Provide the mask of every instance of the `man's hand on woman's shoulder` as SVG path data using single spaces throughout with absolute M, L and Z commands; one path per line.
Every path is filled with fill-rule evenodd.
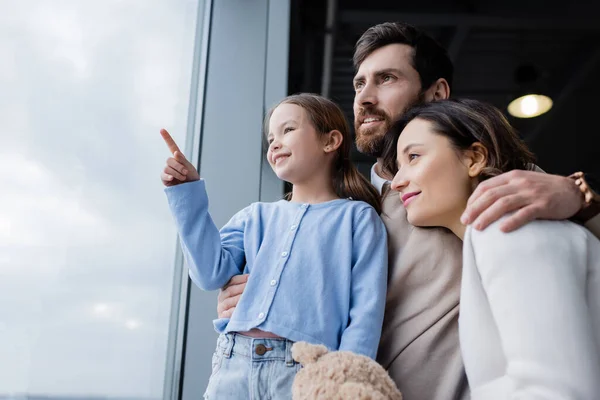
M 479 184 L 469 199 L 467 207 L 461 219 L 464 224 L 473 224 L 475 229 L 482 230 L 508 213 L 515 211 L 514 214 L 502 221 L 500 228 L 503 232 L 513 231 L 535 219 L 543 219 L 560 220 L 572 218 L 581 208 L 583 204 L 582 194 L 573 179 L 566 177 L 539 172 L 520 170 L 514 170 L 494 177 Z

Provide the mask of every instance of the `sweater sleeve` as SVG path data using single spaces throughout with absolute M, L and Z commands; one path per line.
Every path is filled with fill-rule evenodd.
M 599 214 L 587 221 L 584 225 L 596 238 L 600 239 L 600 214 Z
M 375 358 L 380 340 L 386 297 L 388 260 L 387 255 L 387 235 L 382 220 L 373 208 L 370 207 L 359 214 L 353 237 L 353 258 L 349 322 L 341 337 L 340 350 L 345 350 Z
M 506 362 L 506 369 L 504 375 L 484 386 L 483 390 L 473 392 L 474 399 L 590 399 L 598 397 L 600 370 L 599 359 L 586 298 L 587 260 L 587 234 L 579 227 L 567 221 L 534 221 L 516 231 L 507 234 L 500 231 L 497 222 L 481 232 L 469 230 L 464 245 L 471 245 L 474 251 L 477 268 L 499 335 Z
M 204 179 L 169 187 L 165 189 L 169 205 L 177 226 L 182 248 L 192 281 L 203 290 L 216 290 L 224 286 L 232 276 L 241 273 L 245 261 L 244 244 L 244 230 L 247 218 L 250 212 L 250 207 L 238 212 L 219 232 L 208 211 L 208 197 L 206 192 Z

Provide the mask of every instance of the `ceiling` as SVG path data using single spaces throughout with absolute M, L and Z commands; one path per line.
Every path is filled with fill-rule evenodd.
M 600 1 L 586 1 L 552 2 L 533 0 L 478 1 L 426 0 L 411 2 L 372 0 L 368 2 L 351 0 L 337 1 L 332 32 L 333 50 L 329 58 L 324 49 L 327 15 L 327 1 L 295 0 L 292 4 L 289 92 L 322 92 L 323 76 L 330 75 L 329 97 L 339 103 L 351 121 L 353 96 L 352 79 L 354 73 L 351 60 L 355 42 L 368 27 L 384 21 L 404 21 L 422 28 L 447 48 L 456 66 L 452 96 L 474 98 L 489 102 L 505 111 L 509 101 L 517 95 L 519 88 L 514 75 L 517 67 L 524 64 L 533 65 L 540 71 L 543 84 L 555 103 L 550 112 L 540 117 L 526 120 L 509 118 L 537 156 L 539 166 L 549 172 L 567 174 L 580 169 L 600 175 L 600 147 L 594 144 L 600 130 L 595 122 L 596 109 L 599 105 L 600 86 Z M 373 160 L 355 151 L 352 158 L 366 171 Z

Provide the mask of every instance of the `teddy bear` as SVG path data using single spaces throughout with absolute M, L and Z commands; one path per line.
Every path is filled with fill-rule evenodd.
M 346 351 L 337 351 L 329 352 L 325 346 L 311 344 L 304 342 L 296 342 L 292 348 L 292 356 L 302 367 L 298 372 L 294 380 L 292 388 L 292 396 L 293 400 L 387 400 L 402 400 L 402 395 L 384 368 L 371 358 Z

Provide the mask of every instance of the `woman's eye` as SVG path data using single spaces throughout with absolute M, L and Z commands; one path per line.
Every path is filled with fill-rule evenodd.
M 289 127 L 288 127 L 284 129 L 284 134 L 289 132 L 293 130 L 293 128 Z
M 419 155 L 414 153 L 412 153 L 408 155 L 409 160 L 412 161 L 417 158 L 419 157 Z

